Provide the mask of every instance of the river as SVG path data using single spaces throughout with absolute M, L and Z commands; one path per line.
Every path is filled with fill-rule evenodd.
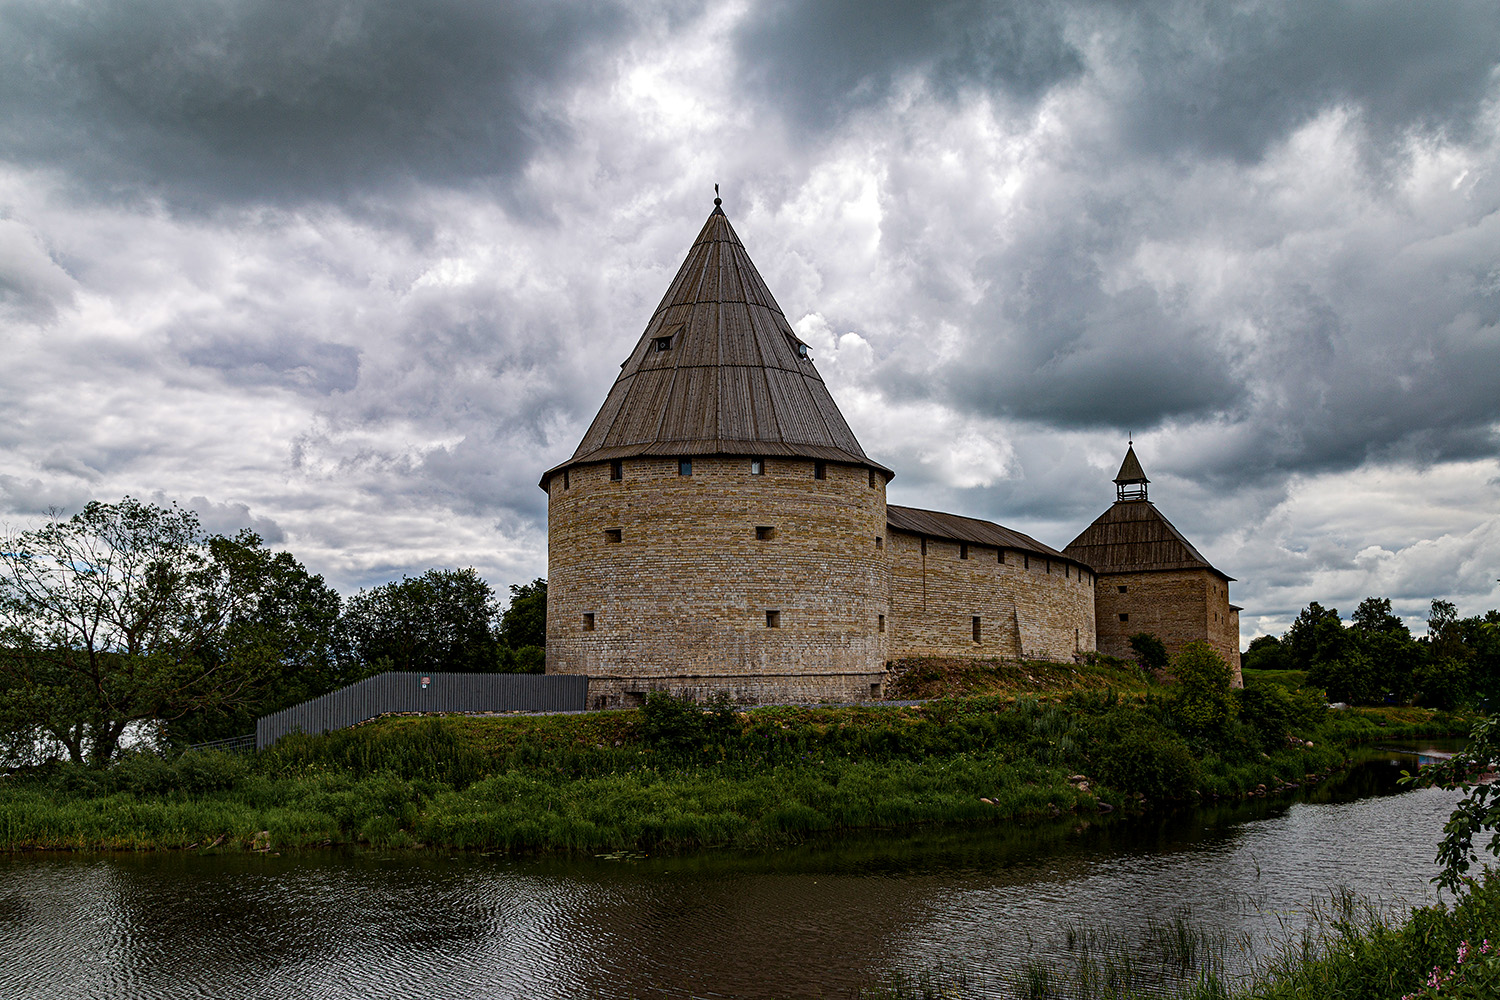
M 1036 956 L 1063 956 L 1069 926 L 1105 927 L 1137 939 L 1149 922 L 1182 912 L 1246 950 L 1231 957 L 1242 967 L 1271 939 L 1301 930 L 1311 905 L 1341 886 L 1396 906 L 1432 901 L 1435 845 L 1457 795 L 1439 790 L 1398 791 L 1394 779 L 1413 757 L 1377 753 L 1339 782 L 1285 798 L 1155 817 L 976 831 L 873 836 L 758 855 L 718 854 L 681 858 L 522 859 L 472 854 L 334 851 L 285 854 L 27 854 L 0 857 L 0 998 L 286 998 L 482 997 L 489 998 L 748 998 L 846 996 L 896 970 L 974 970 L 979 995 L 990 979 Z

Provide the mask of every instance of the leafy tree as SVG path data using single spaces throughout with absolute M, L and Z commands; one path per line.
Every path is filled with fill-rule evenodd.
M 1355 612 L 1351 617 L 1350 626 L 1365 638 L 1381 634 L 1389 634 L 1410 639 L 1409 631 L 1401 619 L 1392 614 L 1390 599 L 1369 597 L 1362 601 Z
M 1225 732 L 1236 716 L 1237 706 L 1231 691 L 1232 671 L 1226 661 L 1206 642 L 1200 640 L 1187 644 L 1172 661 L 1172 669 L 1178 683 L 1175 697 L 1176 711 L 1186 731 L 1202 735 Z
M 1426 650 L 1426 662 L 1422 664 L 1416 682 L 1420 702 L 1431 707 L 1451 708 L 1468 700 L 1471 694 L 1474 651 L 1468 647 L 1466 630 L 1457 617 L 1456 606 L 1451 602 L 1435 599 L 1430 604 Z
M 498 647 L 495 635 L 497 608 L 493 590 L 472 568 L 460 570 L 430 570 L 422 575 L 363 590 L 350 600 L 340 622 L 340 634 L 358 665 L 356 673 L 366 677 L 388 669 L 408 671 L 494 672 Z
M 1246 650 L 1242 663 L 1242 670 L 1284 670 L 1293 669 L 1287 650 L 1280 639 L 1274 636 L 1264 635 L 1252 640 Z
M 1137 660 L 1142 667 L 1154 671 L 1164 671 L 1168 667 L 1169 659 L 1165 644 L 1155 634 L 1143 632 L 1130 636 L 1127 641 L 1136 655 Z
M 231 710 L 253 701 L 282 648 L 278 639 L 254 614 L 274 575 L 274 558 L 248 530 L 232 538 L 205 535 L 192 511 L 146 504 L 128 497 L 116 504 L 93 502 L 66 521 L 57 516 L 40 528 L 0 540 L 0 719 L 9 733 L 45 732 L 65 746 L 72 761 L 105 764 L 111 759 L 128 724 L 143 720 L 176 720 L 191 714 Z
M 527 584 L 510 586 L 510 604 L 501 615 L 498 636 L 501 645 L 517 650 L 528 646 L 545 647 L 547 581 L 543 578 L 538 578 Z
M 339 594 L 325 583 L 322 577 L 310 574 L 290 553 L 280 552 L 271 557 L 264 585 L 255 603 L 228 631 L 218 656 L 230 656 L 236 642 L 272 640 L 275 648 L 266 674 L 255 695 L 234 709 L 218 712 L 192 712 L 168 728 L 173 743 L 195 743 L 252 732 L 257 717 L 326 693 L 356 679 L 351 675 L 354 664 L 340 642 L 339 624 L 342 602 Z
M 1282 641 L 1293 669 L 1309 671 L 1319 662 L 1333 662 L 1342 659 L 1351 649 L 1351 642 L 1336 609 L 1324 608 L 1317 602 L 1311 602 L 1299 615 Z
M 1401 619 L 1391 613 L 1390 599 L 1369 597 L 1362 602 L 1351 619 L 1350 633 L 1355 646 L 1365 655 L 1366 676 L 1362 678 L 1363 696 L 1356 700 L 1371 703 L 1389 701 L 1405 703 L 1417 695 L 1418 677 L 1425 659 L 1423 649 L 1410 634 L 1409 630 Z

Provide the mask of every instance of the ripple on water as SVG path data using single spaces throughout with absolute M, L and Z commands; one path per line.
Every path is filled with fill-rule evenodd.
M 0 859 L 0 933 L 9 954 L 0 965 L 0 998 L 252 998 L 370 1000 L 423 996 L 507 998 L 772 997 L 844 993 L 891 969 L 921 970 L 936 964 L 1004 971 L 1035 955 L 1061 954 L 1067 927 L 1107 925 L 1136 938 L 1147 923 L 1188 907 L 1202 926 L 1257 938 L 1302 927 L 1310 903 L 1342 885 L 1389 902 L 1430 901 L 1435 844 L 1456 796 L 1436 789 L 1352 801 L 1261 805 L 1253 818 L 1200 814 L 1109 824 L 1069 834 L 1061 828 L 869 839 L 768 855 L 622 861 L 526 861 L 484 856 L 380 855 L 334 852 L 284 856 L 175 854 L 114 856 L 23 855 Z

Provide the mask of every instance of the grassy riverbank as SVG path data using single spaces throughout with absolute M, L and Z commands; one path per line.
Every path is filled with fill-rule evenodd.
M 1464 733 L 1469 719 L 1417 709 L 1323 711 L 1317 698 L 1243 697 L 1238 717 L 1207 732 L 1197 728 L 1170 695 L 1146 689 L 1127 696 L 1087 688 L 1049 700 L 997 696 L 933 701 L 924 705 L 702 711 L 663 699 L 643 710 L 549 717 L 392 718 L 321 737 L 291 737 L 258 756 L 188 753 L 174 760 L 139 753 L 101 770 L 57 765 L 0 779 L 0 849 L 267 850 L 350 844 L 590 853 L 772 847 L 852 830 L 935 824 L 975 825 L 1242 798 L 1314 781 L 1341 768 L 1355 743 L 1386 737 Z
M 1009 995 L 1021 1000 L 1049 1000 L 1053 998 L 1191 1000 L 1489 1000 L 1500 995 L 1500 875 L 1490 873 L 1455 900 L 1394 914 L 1350 894 L 1337 894 L 1316 908 L 1311 926 L 1283 940 L 1270 958 L 1252 970 L 1232 970 L 1228 961 L 1237 943 L 1195 926 L 1190 914 L 1177 914 L 1148 924 L 1140 940 L 1130 940 L 1105 928 L 1070 927 L 1066 932 L 1068 959 L 1057 962 L 1035 961 L 1015 970 L 940 970 L 879 985 L 860 993 L 861 1000 L 930 1000 Z

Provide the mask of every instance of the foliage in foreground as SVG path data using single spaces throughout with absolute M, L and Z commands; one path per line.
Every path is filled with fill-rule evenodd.
M 1465 795 L 1446 823 L 1437 858 L 1442 867 L 1437 883 L 1456 893 L 1478 855 L 1474 845 L 1474 838 L 1487 831 L 1491 835 L 1485 849 L 1500 858 L 1500 790 L 1489 780 L 1500 767 L 1500 716 L 1490 716 L 1475 725 L 1463 750 L 1447 760 L 1430 765 L 1416 775 L 1407 775 L 1402 779 L 1406 783 L 1465 790 Z

